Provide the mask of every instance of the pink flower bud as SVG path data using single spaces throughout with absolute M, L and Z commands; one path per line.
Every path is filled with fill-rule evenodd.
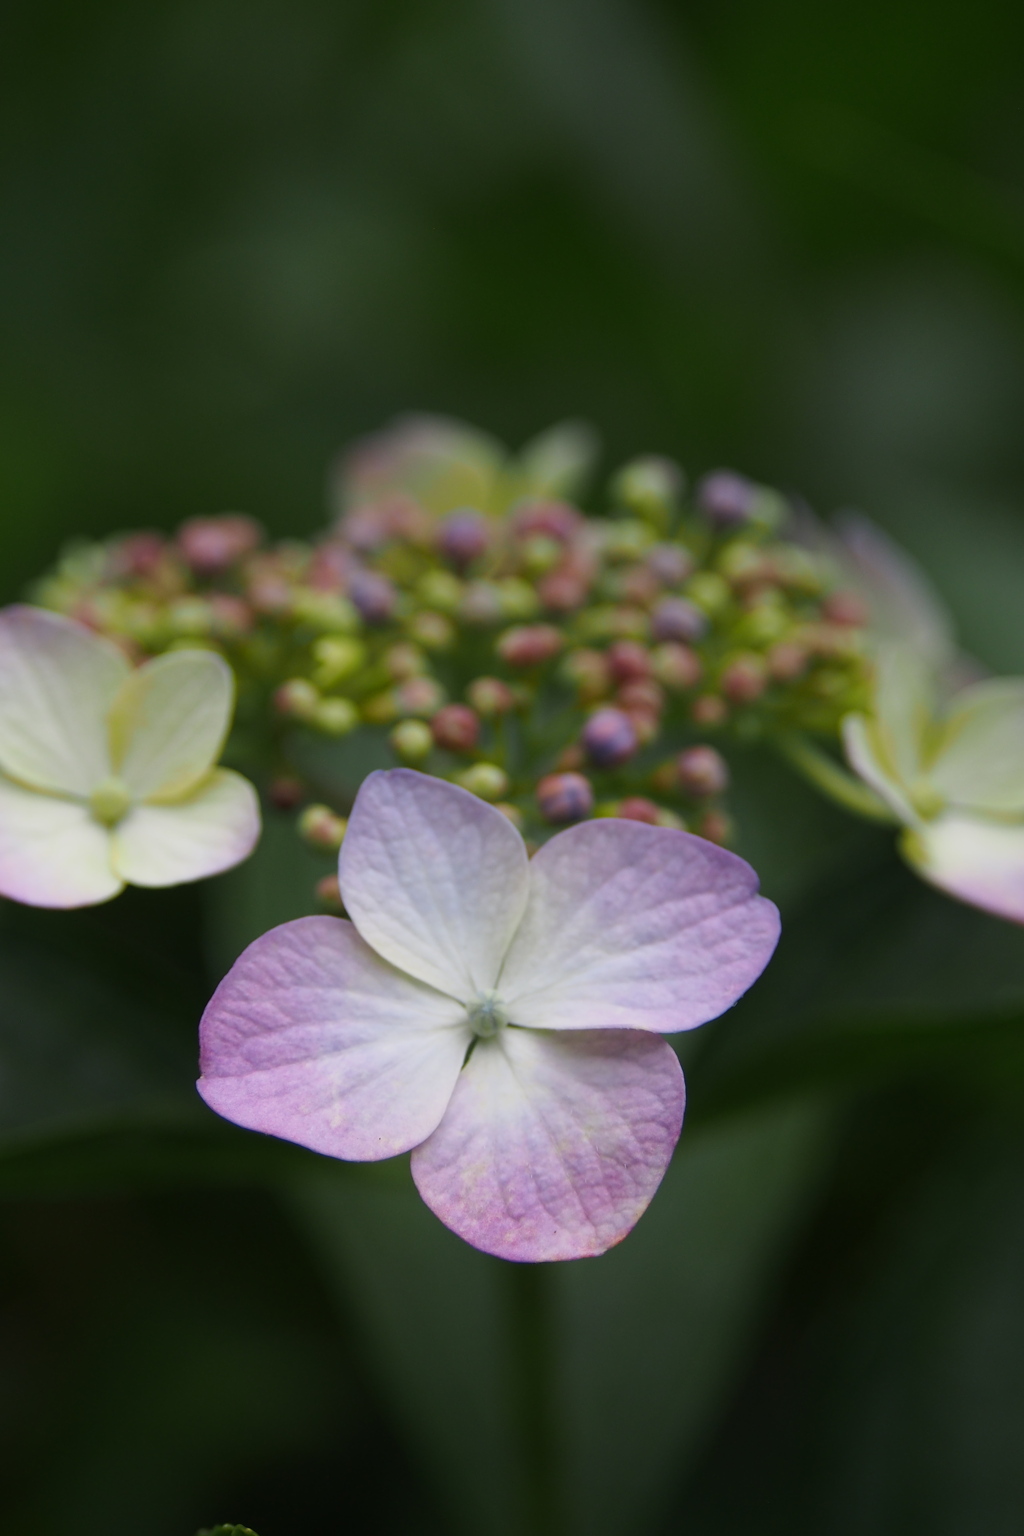
M 491 677 L 484 676 L 475 679 L 468 685 L 467 694 L 470 703 L 478 714 L 486 718 L 506 713 L 515 707 L 515 697 L 508 685 L 502 680 Z
M 258 546 L 262 538 L 262 526 L 254 519 L 242 514 L 225 514 L 217 516 L 192 518 L 186 521 L 178 531 L 178 545 L 186 562 L 198 575 L 211 575 L 224 571 Z
M 729 781 L 728 767 L 723 757 L 712 746 L 698 745 L 681 752 L 676 761 L 678 785 L 686 795 L 696 798 L 703 798 L 720 794 L 726 789 Z
M 399 681 L 408 679 L 422 674 L 426 668 L 426 658 L 418 646 L 405 642 L 400 642 L 388 648 L 383 657 L 384 664 L 391 677 Z
M 535 535 L 543 535 L 563 544 L 569 542 L 582 524 L 581 514 L 573 507 L 565 503 L 553 501 L 537 501 L 520 508 L 515 517 L 515 531 L 518 538 L 525 539 Z
M 706 475 L 699 483 L 696 490 L 696 501 L 699 508 L 711 521 L 722 529 L 740 526 L 748 520 L 755 504 L 757 496 L 757 487 L 745 477 L 728 470 L 719 470 Z
M 682 597 L 670 597 L 661 601 L 652 614 L 652 632 L 655 640 L 690 643 L 701 640 L 708 628 L 708 619 L 705 613 L 694 604 Z
M 767 658 L 769 673 L 774 680 L 783 682 L 794 681 L 806 671 L 809 659 L 805 648 L 793 641 L 781 641 L 774 645 L 768 653 Z
M 474 710 L 463 704 L 453 703 L 443 707 L 431 718 L 430 725 L 435 743 L 440 747 L 453 752 L 460 753 L 472 751 L 478 740 L 480 724 L 479 718 Z
M 434 678 L 427 676 L 418 676 L 405 680 L 394 692 L 394 700 L 397 714 L 409 715 L 432 716 L 443 703 L 444 693 L 440 685 Z
M 370 624 L 384 624 L 393 616 L 397 600 L 396 590 L 388 578 L 376 572 L 360 570 L 351 575 L 348 596 L 365 621 Z
M 534 667 L 546 662 L 558 653 L 563 642 L 561 633 L 551 625 L 538 624 L 525 626 L 516 626 L 504 632 L 497 642 L 497 653 L 506 663 L 515 667 Z
M 490 525 L 487 518 L 480 512 L 470 509 L 459 509 L 445 517 L 438 531 L 437 544 L 442 555 L 460 568 L 468 565 L 486 552 L 490 541 Z
M 303 782 L 295 777 L 279 776 L 271 781 L 269 788 L 269 799 L 276 809 L 284 811 L 296 809 L 304 800 L 306 792 Z
M 616 702 L 626 712 L 638 710 L 660 715 L 665 705 L 665 693 L 660 683 L 651 678 L 640 679 L 624 684 L 616 693 Z
M 606 654 L 607 660 L 613 679 L 618 683 L 624 683 L 651 676 L 652 666 L 650 653 L 644 646 L 633 640 L 618 640 L 611 645 Z
M 695 723 L 705 726 L 714 726 L 722 724 L 726 720 L 728 713 L 727 707 L 723 699 L 719 695 L 709 694 L 696 698 L 691 708 L 691 716 Z
M 213 618 L 213 633 L 223 639 L 233 639 L 249 632 L 253 628 L 254 616 L 248 604 L 234 595 L 225 593 L 213 593 L 209 600 Z
M 579 773 L 565 772 L 546 775 L 537 785 L 536 796 L 538 807 L 543 818 L 551 824 L 559 825 L 579 821 L 590 815 L 594 802 L 593 791 L 587 779 Z
M 752 703 L 761 696 L 767 684 L 767 669 L 763 658 L 755 653 L 737 655 L 724 669 L 720 681 L 722 691 L 729 700 L 735 703 Z
M 635 754 L 639 744 L 636 729 L 630 717 L 621 710 L 609 707 L 598 710 L 586 723 L 581 736 L 582 744 L 587 757 L 594 766 L 604 768 L 617 766 Z
M 298 831 L 303 840 L 313 847 L 323 851 L 333 852 L 340 848 L 347 826 L 347 821 L 332 811 L 330 807 L 322 804 L 312 804 L 304 810 L 298 821 Z
M 559 570 L 549 572 L 541 578 L 537 585 L 537 592 L 544 607 L 559 612 L 570 612 L 582 606 L 586 600 L 588 592 L 588 583 L 580 574 L 572 570 Z
M 339 881 L 337 874 L 328 874 L 317 881 L 315 887 L 315 893 L 318 900 L 321 904 L 335 911 L 343 910 Z
M 661 812 L 659 807 L 652 801 L 643 797 L 628 797 L 620 802 L 616 813 L 619 818 L 643 822 L 652 825 L 661 825 Z
M 862 626 L 867 623 L 868 615 L 866 604 L 857 593 L 846 591 L 836 591 L 826 597 L 822 606 L 823 616 L 832 623 L 844 626 Z
M 274 705 L 278 712 L 286 716 L 302 720 L 312 720 L 320 701 L 319 690 L 309 680 L 302 678 L 294 678 L 286 681 L 277 688 L 273 697 Z
M 146 577 L 156 572 L 164 557 L 168 544 L 163 535 L 155 532 L 139 532 L 117 540 L 110 550 L 110 563 L 112 575 L 119 576 Z
M 698 835 L 722 847 L 730 841 L 733 833 L 733 824 L 731 818 L 725 813 L 715 810 L 709 810 L 701 817 L 696 828 Z
M 700 658 L 690 647 L 676 642 L 667 642 L 654 648 L 652 652 L 652 663 L 655 676 L 664 686 L 675 691 L 684 691 L 695 686 L 702 676 L 703 668 Z
M 648 604 L 656 598 L 660 589 L 660 583 L 654 572 L 647 565 L 637 565 L 632 567 L 623 574 L 620 588 L 622 597 L 631 603 Z

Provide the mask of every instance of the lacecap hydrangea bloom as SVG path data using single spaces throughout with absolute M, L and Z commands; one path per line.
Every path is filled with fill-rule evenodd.
M 780 919 L 745 860 L 689 833 L 613 818 L 583 822 L 551 838 L 530 861 L 521 835 L 500 811 L 454 785 L 404 768 L 370 774 L 356 799 L 340 856 L 339 884 L 350 919 L 306 917 L 271 930 L 247 949 L 218 988 L 201 1022 L 202 1095 L 211 1108 L 243 1126 L 289 1139 L 331 1156 L 369 1162 L 413 1149 L 412 1173 L 422 1198 L 444 1223 L 476 1247 L 514 1261 L 569 1259 L 600 1254 L 623 1238 L 645 1210 L 667 1167 L 683 1121 L 684 1083 L 677 1056 L 661 1035 L 700 1025 L 728 1009 L 762 972 L 777 942 Z
M 888 646 L 878 652 L 871 715 L 853 714 L 844 721 L 844 742 L 849 763 L 905 827 L 899 845 L 908 862 L 928 881 L 965 902 L 1024 923 L 1024 678 L 1005 678 L 980 681 L 948 694 L 925 654 L 908 646 Z
M 258 800 L 251 783 L 235 772 L 215 767 L 233 714 L 234 676 L 224 659 L 206 650 L 171 652 L 134 669 L 120 647 L 68 618 L 20 604 L 0 612 L 0 894 L 34 906 L 69 908 L 103 902 L 130 885 L 161 887 L 206 877 L 236 864 L 250 853 L 261 831 Z

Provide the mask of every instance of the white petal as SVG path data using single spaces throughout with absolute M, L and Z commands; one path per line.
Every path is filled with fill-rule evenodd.
M 204 778 L 219 757 L 229 727 L 234 699 L 234 674 L 222 657 L 210 651 L 190 650 L 168 653 L 144 664 L 121 686 L 109 718 L 114 771 L 126 782 L 135 799 L 175 800 L 186 794 Z
M 25 904 L 53 908 L 71 908 L 101 903 L 118 894 L 124 885 L 112 869 L 110 832 L 94 820 L 83 804 L 27 789 L 0 775 L 0 894 Z
M 767 964 L 779 937 L 779 914 L 772 903 L 759 895 L 757 875 L 743 859 L 691 834 L 620 819 L 595 819 L 572 828 L 551 839 L 531 860 L 529 901 L 496 987 L 512 1023 L 543 1029 L 627 1029 L 671 1032 L 691 1028 L 721 1014 L 750 986 Z
M 940 746 L 928 778 L 951 805 L 1001 813 L 1024 812 L 1024 679 L 994 679 L 968 687 L 955 696 L 948 712 Z
M 113 832 L 113 864 L 122 879 L 137 886 L 162 887 L 205 878 L 236 865 L 250 854 L 261 832 L 258 796 L 249 781 L 231 770 L 218 769 L 191 795 L 173 804 L 135 806 Z
M 341 852 L 338 875 L 345 907 L 364 939 L 393 965 L 464 1002 L 493 987 L 504 955 L 525 906 L 529 875 L 525 844 L 505 816 L 480 799 L 439 779 L 404 769 L 370 773 L 358 793 Z
M 872 637 L 884 643 L 906 644 L 936 670 L 946 668 L 956 655 L 952 620 L 935 587 L 909 554 L 866 518 L 858 515 L 839 518 L 837 525 L 842 545 L 841 562 L 869 604 Z
M 648 1205 L 668 1165 L 681 1128 L 685 1086 L 677 1057 L 665 1040 L 640 1031 L 599 1031 L 562 1035 L 507 1028 L 494 1040 L 479 1042 L 464 1069 L 437 1130 L 412 1153 L 412 1173 L 422 1197 L 443 1222 L 474 1246 L 509 1260 L 534 1262 L 600 1255 L 627 1235 Z
M 960 813 L 949 813 L 904 834 L 900 847 L 906 858 L 926 880 L 963 901 L 1013 921 L 1024 924 L 1024 824 L 1005 825 Z
M 0 612 L 0 769 L 19 781 L 39 788 L 86 796 L 111 771 L 106 720 L 117 690 L 131 672 L 129 662 L 114 644 L 64 616 L 17 604 Z
M 862 715 L 848 715 L 842 721 L 842 738 L 848 762 L 861 779 L 879 795 L 902 822 L 912 824 L 918 819 L 905 790 L 882 760 L 874 723 Z
M 873 725 L 876 750 L 884 767 L 890 775 L 905 785 L 912 785 L 921 776 L 926 759 L 929 735 L 936 714 L 937 691 L 934 673 L 925 658 L 907 646 L 888 646 L 880 650 L 876 658 L 876 673 L 873 702 Z
M 296 1142 L 335 1157 L 367 1161 L 392 1156 L 418 1144 L 436 1128 L 452 1095 L 470 1039 L 462 1007 L 392 968 L 370 949 L 347 921 L 322 916 L 299 919 L 273 929 L 249 946 L 218 988 L 204 1014 L 200 1030 L 202 1063 L 201 1096 L 219 1113 L 241 1125 Z

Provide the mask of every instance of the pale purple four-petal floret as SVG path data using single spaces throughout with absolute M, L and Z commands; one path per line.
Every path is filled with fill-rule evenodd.
M 761 973 L 778 941 L 779 919 L 750 866 L 733 854 L 684 832 L 618 819 L 588 820 L 555 836 L 530 860 L 521 836 L 499 811 L 445 781 L 400 769 L 369 775 L 357 798 L 340 858 L 339 881 L 351 922 L 326 916 L 302 918 L 270 931 L 246 950 L 216 992 L 202 1020 L 202 1095 L 211 1107 L 241 1125 L 289 1139 L 334 1157 L 373 1161 L 412 1149 L 412 1173 L 422 1197 L 441 1220 L 475 1246 L 508 1259 L 534 1261 L 599 1255 L 624 1237 L 642 1214 L 665 1172 L 681 1129 L 685 1089 L 677 1056 L 661 1035 L 697 1026 L 727 1010 Z

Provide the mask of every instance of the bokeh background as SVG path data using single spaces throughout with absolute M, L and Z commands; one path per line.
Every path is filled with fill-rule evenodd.
M 308 534 L 326 520 L 325 470 L 341 444 L 412 407 L 464 416 L 514 444 L 567 415 L 595 422 L 610 466 L 635 451 L 669 452 L 696 473 L 725 462 L 801 495 L 819 511 L 858 506 L 906 544 L 945 592 L 968 650 L 996 671 L 1024 671 L 1024 10 L 1005 0 L 324 0 L 12 0 L 0 25 L 0 594 L 13 600 L 68 539 L 227 509 L 255 512 L 275 534 Z M 544 1272 L 550 1396 L 540 1402 L 511 1324 L 532 1304 L 514 1270 L 464 1249 L 417 1206 L 402 1166 L 352 1171 L 220 1125 L 193 1100 L 195 1022 L 213 980 L 245 937 L 308 899 L 308 870 L 281 873 L 291 832 L 274 824 L 254 866 L 197 890 L 134 893 L 90 914 L 0 911 L 0 1529 L 8 1536 L 190 1536 L 200 1524 L 239 1519 L 264 1536 L 379 1531 L 382 1536 L 533 1536 L 537 1477 L 558 1479 L 565 1536 L 1013 1536 L 1024 1521 L 1024 935 L 926 890 L 895 862 L 888 835 L 861 829 L 755 757 L 737 764 L 742 845 L 785 910 L 786 938 L 771 972 L 740 1007 L 688 1045 L 691 1110 L 680 1154 L 649 1216 L 614 1255 Z

